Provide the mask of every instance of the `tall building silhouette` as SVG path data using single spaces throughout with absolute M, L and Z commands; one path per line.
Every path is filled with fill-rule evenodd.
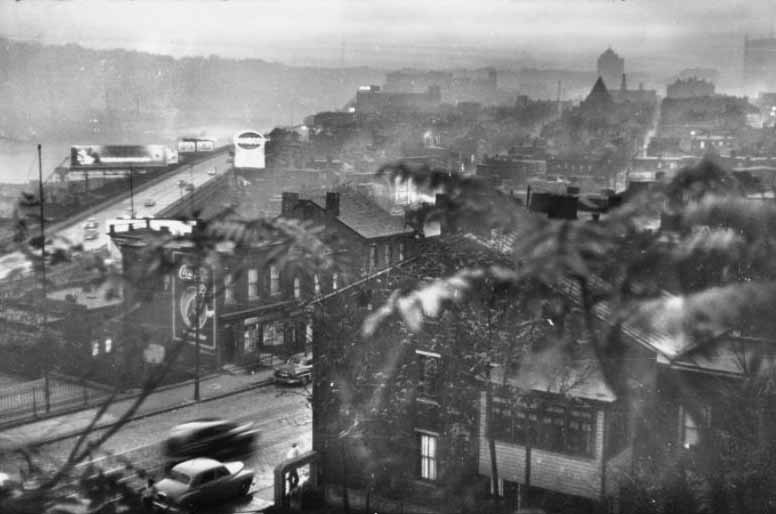
M 598 76 L 602 78 L 608 89 L 615 89 L 620 82 L 623 75 L 625 73 L 624 58 L 621 57 L 609 47 L 599 57 L 597 63 L 597 70 Z

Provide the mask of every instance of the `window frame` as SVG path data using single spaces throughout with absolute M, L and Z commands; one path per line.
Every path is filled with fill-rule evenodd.
M 293 295 L 294 299 L 301 299 L 302 288 L 301 283 L 301 279 L 297 276 L 295 276 L 293 280 Z
M 247 275 L 247 294 L 248 300 L 255 300 L 259 298 L 259 290 L 258 269 L 254 268 L 249 268 Z
M 271 296 L 278 296 L 281 292 L 281 277 L 279 268 L 275 264 L 269 266 L 270 282 L 270 288 L 269 286 Z
M 415 353 L 418 365 L 417 397 L 421 399 L 436 401 L 439 397 L 440 389 L 440 382 L 442 371 L 441 353 L 432 352 L 418 349 Z M 434 363 L 433 367 L 429 367 L 430 363 Z
M 234 275 L 230 272 L 224 274 L 223 280 L 224 292 L 224 303 L 228 305 L 236 303 L 236 300 L 234 292 Z
M 594 406 L 580 403 L 568 403 L 561 401 L 550 401 L 533 398 L 519 398 L 513 401 L 500 395 L 494 395 L 488 409 L 488 434 L 497 440 L 512 444 L 524 446 L 529 444 L 533 448 L 574 457 L 594 459 L 596 455 L 596 446 L 598 411 Z
M 416 429 L 417 441 L 418 447 L 417 451 L 418 461 L 418 477 L 422 480 L 432 482 L 437 481 L 439 476 L 439 434 L 427 431 Z

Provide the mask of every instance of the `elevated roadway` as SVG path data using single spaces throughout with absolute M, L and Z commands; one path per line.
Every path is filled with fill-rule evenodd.
M 223 150 L 201 161 L 180 166 L 177 170 L 135 188 L 131 199 L 129 192 L 85 211 L 68 220 L 46 227 L 46 240 L 52 240 L 55 246 L 82 244 L 86 251 L 95 250 L 109 245 L 108 226 L 111 221 L 120 218 L 138 218 L 154 217 L 174 203 L 183 200 L 195 190 L 224 174 L 231 168 L 228 151 Z M 0 257 L 0 281 L 14 270 L 28 271 L 32 268 L 20 251 Z M 85 227 L 87 222 L 93 222 L 97 225 L 93 238 L 86 239 L 87 231 Z

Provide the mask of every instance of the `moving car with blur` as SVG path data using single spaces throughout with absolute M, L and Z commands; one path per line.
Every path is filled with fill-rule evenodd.
M 239 461 L 223 462 L 208 458 L 195 458 L 181 463 L 173 467 L 162 480 L 156 484 L 157 492 L 153 502 L 155 508 L 164 511 L 182 509 L 189 512 L 197 506 L 220 502 L 248 494 L 254 477 L 254 470 L 245 467 L 244 463 Z
M 311 354 L 299 353 L 292 356 L 283 364 L 277 368 L 274 372 L 275 381 L 284 384 L 306 384 L 311 382 L 312 378 L 313 359 Z
M 203 418 L 178 425 L 171 430 L 163 445 L 164 455 L 168 468 L 180 462 L 199 457 L 206 457 L 225 460 L 241 457 L 252 453 L 259 435 L 258 430 L 254 429 L 252 423 L 238 423 L 216 418 Z

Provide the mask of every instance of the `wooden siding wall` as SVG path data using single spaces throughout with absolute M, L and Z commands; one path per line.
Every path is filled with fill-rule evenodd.
M 594 458 L 575 457 L 533 448 L 531 452 L 531 486 L 565 494 L 579 496 L 596 500 L 600 498 L 601 488 L 601 461 L 603 453 L 604 419 L 604 411 L 599 409 L 596 413 L 595 444 L 595 453 Z M 525 447 L 496 440 L 496 449 L 498 472 L 501 479 L 523 484 L 525 480 Z M 481 396 L 480 420 L 479 473 L 486 476 L 491 476 L 491 467 L 488 443 L 486 396 L 483 392 Z

